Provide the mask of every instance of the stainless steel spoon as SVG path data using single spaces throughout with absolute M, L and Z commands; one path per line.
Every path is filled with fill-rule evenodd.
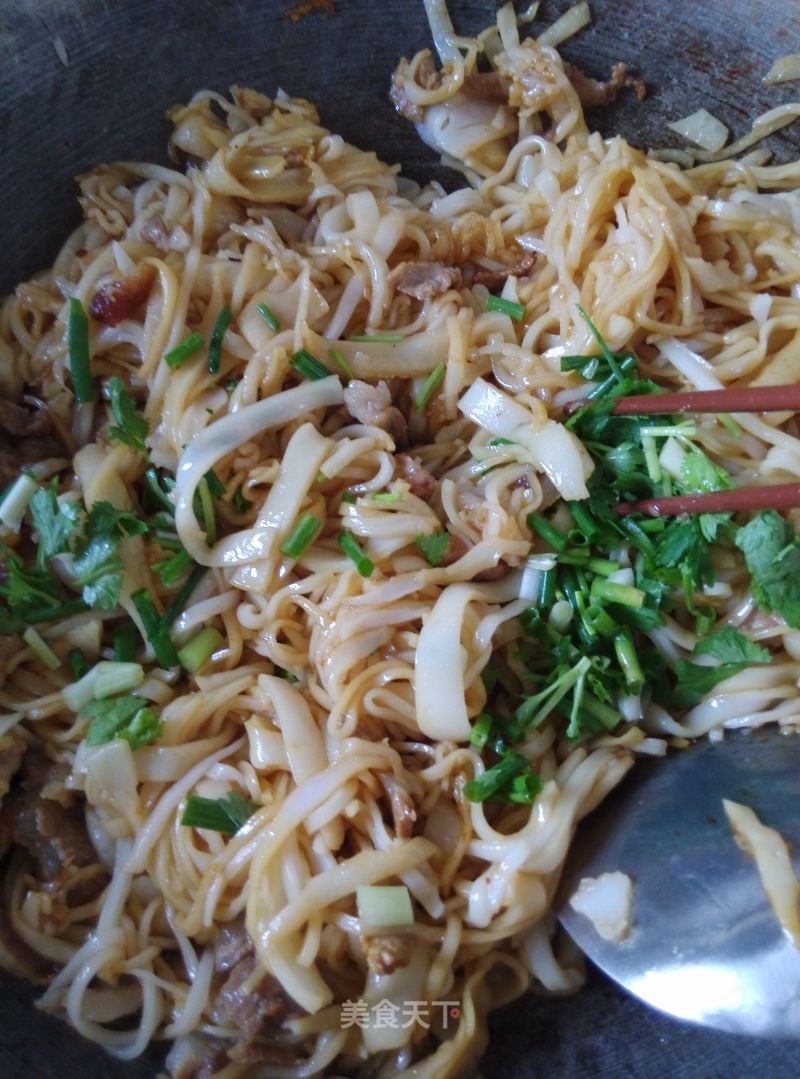
M 618 791 L 580 826 L 560 887 L 558 915 L 566 929 L 593 962 L 628 991 L 663 1012 L 704 1026 L 751 1035 L 800 1038 L 800 951 L 784 933 L 768 901 L 752 858 L 737 846 L 722 807 L 723 797 L 752 806 L 763 823 L 777 829 L 788 842 L 796 873 L 800 873 L 800 735 L 773 732 L 734 733 L 718 743 L 700 743 L 662 759 L 640 761 Z M 633 925 L 622 943 L 610 943 L 599 936 L 589 919 L 572 911 L 567 902 L 582 878 L 617 870 L 628 873 L 634 881 Z

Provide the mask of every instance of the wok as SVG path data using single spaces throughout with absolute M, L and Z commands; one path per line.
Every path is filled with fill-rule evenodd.
M 163 161 L 167 129 L 163 110 L 203 86 L 223 91 L 233 83 L 309 97 L 321 107 L 323 122 L 362 148 L 372 148 L 416 179 L 457 183 L 417 139 L 412 128 L 394 116 L 385 91 L 396 59 L 430 43 L 421 0 L 337 0 L 335 17 L 317 12 L 296 23 L 285 17 L 288 0 L 4 0 L 0 8 L 0 142 L 3 168 L 0 189 L 0 234 L 5 254 L 0 265 L 0 293 L 49 263 L 78 217 L 73 175 L 104 159 L 131 158 Z M 663 125 L 704 105 L 740 135 L 758 113 L 792 97 L 792 87 L 764 87 L 760 79 L 777 56 L 800 48 L 800 8 L 790 0 L 673 0 L 668 5 L 657 0 L 594 0 L 594 24 L 563 49 L 567 57 L 592 75 L 606 77 L 614 61 L 625 60 L 651 91 L 643 105 L 630 95 L 591 119 L 604 132 L 618 131 L 645 146 L 679 145 Z M 656 1014 L 591 971 L 586 991 L 568 999 L 526 997 L 492 1019 L 490 1048 L 480 1068 L 486 1077 L 566 1076 L 672 1076 L 734 1079 L 759 1072 L 777 1078 L 797 1075 L 797 1042 L 764 1042 L 695 1028 Z M 78 1037 L 60 1021 L 32 1010 L 33 991 L 8 975 L 0 978 L 0 1076 L 140 1079 L 160 1071 L 161 1052 L 124 1065 Z M 489 22 L 496 7 L 492 0 L 450 0 L 457 27 L 469 32 Z M 800 155 L 800 124 L 771 140 L 777 158 L 785 160 Z M 568 6 L 566 0 L 544 1 L 543 12 L 549 22 Z

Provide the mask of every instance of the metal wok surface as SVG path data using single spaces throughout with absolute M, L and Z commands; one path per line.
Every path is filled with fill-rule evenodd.
M 386 95 L 389 75 L 398 57 L 430 43 L 421 0 L 336 0 L 336 15 L 315 13 L 296 23 L 285 16 L 291 0 L 4 0 L 0 5 L 0 237 L 0 293 L 49 263 L 78 217 L 72 176 L 98 162 L 117 158 L 165 160 L 165 109 L 203 86 L 223 91 L 234 82 L 272 93 L 279 87 L 317 102 L 324 123 L 361 147 L 372 148 L 416 179 L 449 179 L 409 126 L 395 117 Z M 738 135 L 749 129 L 751 117 L 792 97 L 792 86 L 765 88 L 760 79 L 777 56 L 800 48 L 800 7 L 792 0 L 625 0 L 593 0 L 594 24 L 562 51 L 591 75 L 606 78 L 613 62 L 623 59 L 651 90 L 643 105 L 630 95 L 590 120 L 604 132 L 618 131 L 644 146 L 679 145 L 663 124 L 705 105 Z M 759 1072 L 776 1079 L 798 1075 L 798 1042 L 767 1042 L 699 1029 L 658 1015 L 591 971 L 588 988 L 576 997 L 561 999 L 525 998 L 495 1016 L 481 1074 L 490 1079 L 535 1076 L 736 1079 Z M 116 1062 L 55 1019 L 32 1010 L 33 990 L 11 977 L 0 975 L 0 1077 L 138 1079 L 159 1073 L 162 1056 L 157 1050 L 131 1063 Z M 472 31 L 489 22 L 496 7 L 492 0 L 450 0 L 457 28 Z M 800 124 L 771 140 L 777 157 L 784 160 L 800 155 Z M 541 11 L 548 23 L 568 6 L 567 0 L 544 0 Z

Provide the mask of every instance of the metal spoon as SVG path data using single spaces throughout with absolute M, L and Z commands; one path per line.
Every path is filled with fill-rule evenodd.
M 593 962 L 628 991 L 663 1012 L 707 1027 L 754 1035 L 800 1038 L 800 952 L 784 933 L 768 901 L 752 858 L 737 846 L 722 807 L 723 797 L 752 806 L 763 823 L 779 830 L 792 852 L 796 874 L 800 869 L 800 735 L 773 733 L 737 733 L 718 743 L 700 743 L 662 759 L 641 760 L 619 790 L 581 824 L 562 879 L 557 908 L 561 923 Z M 604 941 L 587 918 L 574 912 L 567 903 L 582 878 L 617 870 L 628 873 L 634 881 L 633 925 L 622 943 Z

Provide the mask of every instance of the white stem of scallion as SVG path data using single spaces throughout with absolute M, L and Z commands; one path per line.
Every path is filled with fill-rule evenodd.
M 383 927 L 407 926 L 414 924 L 414 915 L 410 894 L 406 886 L 382 886 L 358 885 L 356 895 L 359 918 L 364 926 L 375 927 Z
M 27 473 L 22 473 L 7 491 L 0 505 L 0 524 L 11 531 L 18 532 L 31 498 L 39 486 L 35 479 Z
M 23 635 L 23 640 L 46 666 L 49 670 L 54 670 L 61 666 L 61 661 L 39 634 L 34 627 L 30 626 L 25 631 Z

